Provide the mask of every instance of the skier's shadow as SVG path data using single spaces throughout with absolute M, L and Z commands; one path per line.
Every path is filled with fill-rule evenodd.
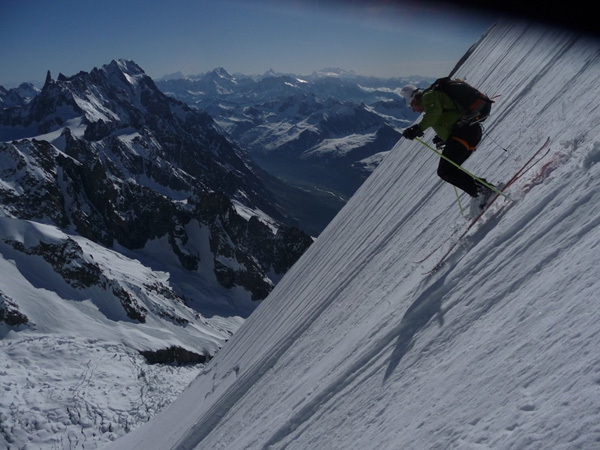
M 441 309 L 442 300 L 445 292 L 449 289 L 445 284 L 445 280 L 448 272 L 444 275 L 424 291 L 413 303 L 406 312 L 396 330 L 398 335 L 395 347 L 390 357 L 389 363 L 384 378 L 384 383 L 390 377 L 403 358 L 412 347 L 415 334 L 426 326 L 435 315 L 441 327 L 443 324 L 443 317 Z

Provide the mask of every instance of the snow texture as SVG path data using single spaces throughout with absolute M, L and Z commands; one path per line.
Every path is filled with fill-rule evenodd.
M 491 96 L 499 95 L 486 126 L 486 136 L 465 167 L 490 181 L 506 181 L 549 136 L 551 151 L 511 189 L 512 203 L 498 202 L 502 213 L 489 212 L 435 274 L 425 275 L 444 251 L 444 247 L 421 264 L 413 263 L 467 224 L 459 215 L 453 189 L 435 178 L 436 156 L 417 142 L 401 141 L 270 295 L 176 401 L 148 423 L 106 447 L 111 450 L 194 449 L 600 449 L 600 312 L 598 305 L 600 254 L 600 43 L 565 31 L 505 20 L 488 31 L 454 75 L 470 82 Z

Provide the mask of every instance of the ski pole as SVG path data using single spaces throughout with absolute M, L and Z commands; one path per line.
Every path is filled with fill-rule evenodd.
M 445 156 L 434 148 L 420 139 L 415 137 L 416 142 L 417 141 L 432 151 L 439 156 L 452 164 L 483 185 L 502 196 L 508 198 L 508 196 L 504 193 L 494 186 L 484 181 L 478 177 L 474 175 L 452 160 Z
M 455 187 L 457 186 L 453 186 L 460 212 L 463 217 L 465 215 L 464 212 L 460 198 L 460 196 L 457 188 Z

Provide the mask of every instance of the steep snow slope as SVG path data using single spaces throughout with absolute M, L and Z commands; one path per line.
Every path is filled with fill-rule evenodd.
M 545 29 L 506 20 L 491 29 L 456 72 L 491 95 L 500 95 L 486 128 L 488 135 L 465 167 L 491 181 L 506 180 L 550 136 L 550 152 L 510 193 L 513 203 L 498 202 L 505 207 L 501 214 L 487 214 L 438 272 L 424 276 L 451 241 L 422 264 L 413 263 L 467 223 L 460 217 L 452 188 L 435 178 L 436 156 L 420 145 L 402 140 L 291 271 L 188 388 L 164 413 L 113 444 L 110 449 L 303 449 L 600 448 L 600 312 L 596 304 L 600 283 L 600 107 L 600 43 L 558 30 Z

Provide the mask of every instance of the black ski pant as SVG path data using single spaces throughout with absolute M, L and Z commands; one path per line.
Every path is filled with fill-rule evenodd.
M 480 141 L 482 136 L 482 130 L 480 124 L 474 124 L 469 126 L 459 127 L 454 130 L 446 142 L 442 154 L 449 159 L 459 165 L 463 164 L 475 150 L 476 146 Z M 438 166 L 437 173 L 440 178 L 462 190 L 472 197 L 476 197 L 478 193 L 478 186 L 482 186 L 474 178 L 445 159 L 441 158 Z

